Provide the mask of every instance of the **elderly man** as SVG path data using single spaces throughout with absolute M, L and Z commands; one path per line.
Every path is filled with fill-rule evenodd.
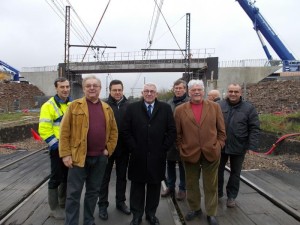
M 122 134 L 131 154 L 128 169 L 128 177 L 131 181 L 130 198 L 130 207 L 133 217 L 130 225 L 140 225 L 145 210 L 146 219 L 152 225 L 159 225 L 159 219 L 155 216 L 157 208 L 159 204 L 161 185 L 161 181 L 165 178 L 166 160 L 166 156 L 167 152 L 176 139 L 176 129 L 173 114 L 170 106 L 166 103 L 157 100 L 157 89 L 155 84 L 151 83 L 144 84 L 142 95 L 142 100 L 131 104 L 127 107 L 123 124 Z
M 191 210 L 186 214 L 185 219 L 188 221 L 192 220 L 202 214 L 201 205 L 201 197 L 199 185 L 201 170 L 203 175 L 203 187 L 208 224 L 213 225 L 218 225 L 216 218 L 218 203 L 218 198 L 217 194 L 218 188 L 218 170 L 221 148 L 224 146 L 226 137 L 225 128 L 222 112 L 220 106 L 216 103 L 204 99 L 204 85 L 202 80 L 191 80 L 188 84 L 188 90 L 190 98 L 190 101 L 180 105 L 175 110 L 175 118 L 177 133 L 177 146 L 184 164 L 186 173 L 187 196 L 187 200 Z
M 260 130 L 259 118 L 255 108 L 252 104 L 243 100 L 241 96 L 242 94 L 241 86 L 237 84 L 229 84 L 227 91 L 227 97 L 219 103 L 223 112 L 227 136 L 226 144 L 221 153 L 221 159 L 219 168 L 218 183 L 218 194 L 219 198 L 223 197 L 224 173 L 226 163 L 230 158 L 230 167 L 231 169 L 229 179 L 226 188 L 227 198 L 227 207 L 232 208 L 236 206 L 235 199 L 238 195 L 240 180 L 240 175 L 245 155 L 248 150 L 256 150 L 258 146 Z
M 59 146 L 59 153 L 64 163 L 69 169 L 67 195 L 65 212 L 66 214 L 65 225 L 79 225 L 79 220 L 80 198 L 84 184 L 86 188 L 84 202 L 83 225 L 94 225 L 94 212 L 97 201 L 102 179 L 104 175 L 108 158 L 113 152 L 116 146 L 118 137 L 118 131 L 113 111 L 109 105 L 99 99 L 101 88 L 101 82 L 96 76 L 89 76 L 84 78 L 82 82 L 84 97 L 76 100 L 71 103 L 63 118 L 61 126 L 61 136 Z
M 211 101 L 218 102 L 222 99 L 220 97 L 220 93 L 219 91 L 214 89 L 215 90 L 211 90 L 208 92 L 207 99 Z

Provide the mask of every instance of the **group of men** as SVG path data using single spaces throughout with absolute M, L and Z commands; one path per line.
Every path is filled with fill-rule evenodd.
M 235 202 L 239 189 L 239 178 L 246 151 L 257 149 L 259 132 L 259 122 L 255 108 L 241 98 L 241 87 L 236 84 L 229 85 L 226 98 L 221 101 L 220 96 L 209 98 L 219 93 L 215 90 L 207 94 L 209 99 L 205 99 L 204 83 L 200 80 L 191 80 L 188 84 L 183 80 L 175 81 L 173 87 L 174 96 L 166 103 L 158 100 L 157 86 L 153 83 L 145 83 L 140 101 L 129 104 L 123 93 L 123 83 L 119 80 L 112 80 L 109 86 L 110 94 L 106 102 L 100 100 L 101 80 L 92 75 L 84 78 L 82 84 L 84 97 L 71 102 L 69 81 L 64 78 L 57 78 L 54 83 L 57 94 L 46 102 L 41 109 L 39 128 L 39 133 L 48 145 L 51 162 L 51 173 L 48 185 L 48 200 L 52 216 L 57 219 L 65 219 L 65 225 L 79 225 L 80 200 L 83 188 L 85 186 L 83 225 L 94 225 L 94 212 L 98 200 L 99 216 L 103 221 L 108 219 L 108 200 L 109 184 L 113 166 L 116 170 L 116 191 L 115 200 L 116 208 L 125 214 L 133 216 L 130 225 L 139 225 L 144 214 L 147 221 L 152 225 L 161 224 L 155 214 L 161 197 L 172 195 L 178 200 L 187 199 L 190 209 L 184 218 L 189 221 L 202 215 L 201 202 L 201 194 L 199 186 L 200 174 L 202 173 L 205 209 L 209 225 L 217 225 L 217 211 L 218 199 L 223 197 L 224 171 L 226 163 L 230 158 L 231 173 L 226 187 L 227 207 L 235 207 Z M 126 204 L 127 169 L 130 182 L 131 180 L 129 208 Z M 176 167 L 177 163 L 179 167 L 179 186 L 176 194 Z M 167 171 L 167 189 L 161 192 L 161 183 L 165 178 Z

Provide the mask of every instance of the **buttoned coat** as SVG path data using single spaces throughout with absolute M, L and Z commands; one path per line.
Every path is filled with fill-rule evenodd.
M 220 107 L 217 103 L 207 100 L 203 100 L 203 106 L 201 118 L 200 123 L 196 122 L 192 109 L 190 101 L 182 104 L 175 109 L 175 118 L 177 133 L 177 138 L 176 142 L 177 146 L 180 151 L 180 155 L 183 161 L 186 161 L 191 163 L 195 163 L 199 160 L 201 155 L 203 154 L 207 160 L 211 162 L 219 159 L 221 150 L 224 146 L 226 137 L 224 120 L 222 112 Z
M 176 138 L 176 129 L 173 114 L 170 106 L 166 103 L 155 100 L 155 102 L 151 117 L 149 118 L 143 98 L 141 101 L 130 104 L 127 108 L 122 128 L 122 135 L 127 145 L 130 152 L 130 158 L 128 170 L 128 178 L 132 181 L 137 182 L 157 184 L 161 182 L 165 178 L 166 158 L 167 151 L 174 142 Z

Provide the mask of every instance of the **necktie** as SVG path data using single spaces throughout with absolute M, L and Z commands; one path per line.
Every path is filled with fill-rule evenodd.
M 148 107 L 147 112 L 149 117 L 151 117 L 151 113 L 152 105 L 148 105 Z

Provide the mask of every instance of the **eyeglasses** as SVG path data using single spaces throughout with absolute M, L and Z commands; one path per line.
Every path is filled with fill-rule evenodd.
M 89 89 L 93 88 L 97 89 L 96 88 L 102 87 L 100 85 L 92 84 L 89 84 L 85 85 L 85 88 Z
M 154 90 L 143 90 L 143 93 L 146 94 L 151 94 L 152 95 L 156 93 L 156 91 Z
M 238 91 L 229 90 L 228 93 L 233 94 L 231 93 L 237 94 L 240 92 Z
M 191 92 L 199 92 L 204 91 L 204 89 L 190 89 Z

